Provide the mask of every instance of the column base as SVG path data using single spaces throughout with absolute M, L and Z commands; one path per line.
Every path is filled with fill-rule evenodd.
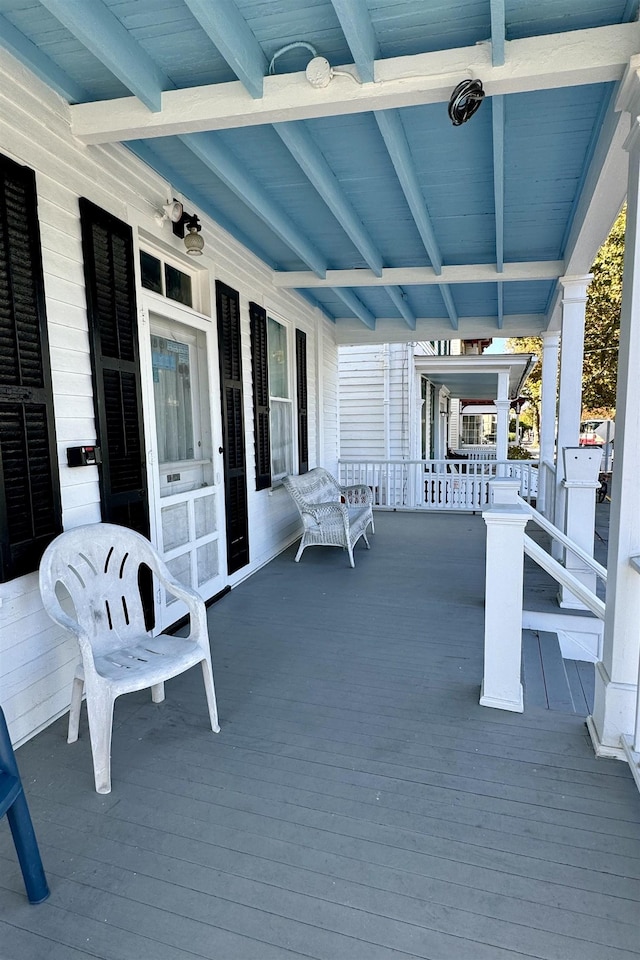
M 595 725 L 593 716 L 589 715 L 586 719 L 586 724 L 594 750 L 596 756 L 600 758 L 605 758 L 623 760 L 627 759 L 622 745 L 617 748 L 602 743 Z
M 600 757 L 608 757 L 625 760 L 626 758 L 622 742 L 623 737 L 631 734 L 634 729 L 637 692 L 637 685 L 612 681 L 603 663 L 596 663 L 594 707 L 592 716 L 587 718 L 587 724 L 596 755 Z
M 640 754 L 633 749 L 633 742 L 631 737 L 623 736 L 622 739 L 622 747 L 626 758 L 628 762 L 638 790 L 640 790 Z
M 484 681 L 481 688 L 479 703 L 483 706 L 514 712 L 523 713 L 524 711 L 523 689 L 522 684 L 519 684 L 519 696 L 517 693 L 515 699 L 507 699 L 485 695 L 484 690 Z

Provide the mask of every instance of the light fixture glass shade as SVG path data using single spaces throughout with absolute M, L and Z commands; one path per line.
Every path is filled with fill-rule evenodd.
M 201 256 L 204 245 L 204 241 L 196 226 L 188 226 L 188 232 L 184 238 L 184 244 L 188 255 L 195 256 Z

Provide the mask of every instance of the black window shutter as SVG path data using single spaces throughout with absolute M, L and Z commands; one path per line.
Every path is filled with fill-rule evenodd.
M 80 198 L 80 210 L 96 413 L 97 441 L 101 448 L 103 464 L 100 470 L 102 520 L 130 527 L 149 537 L 149 525 L 140 369 L 138 350 L 137 312 L 132 234 L 129 226 L 84 198 Z
M 53 405 L 35 176 L 33 171 L 0 155 L 0 582 L 35 571 L 45 547 L 63 528 L 56 449 Z
M 250 312 L 254 416 L 255 453 L 256 463 L 256 491 L 271 487 L 271 466 L 269 400 L 268 348 L 267 335 L 267 318 L 266 311 L 256 303 L 249 302 Z
M 240 315 L 239 292 L 216 280 L 216 304 L 221 390 L 227 551 L 228 573 L 234 573 L 249 562 L 248 516 L 244 422 Z
M 308 401 L 306 333 L 296 328 L 296 366 L 297 400 L 298 438 L 298 452 L 299 474 L 307 473 L 309 467 L 308 440 Z

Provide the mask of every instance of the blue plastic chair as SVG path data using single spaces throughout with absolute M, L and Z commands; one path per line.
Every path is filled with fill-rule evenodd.
M 3 711 L 0 707 L 0 817 L 6 813 L 13 838 L 29 901 L 34 904 L 44 901 L 50 893 L 44 872 L 36 838 Z

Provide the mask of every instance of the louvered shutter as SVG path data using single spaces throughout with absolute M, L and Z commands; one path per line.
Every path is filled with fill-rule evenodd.
M 55 438 L 54 417 L 35 179 L 34 172 L 0 155 L 0 578 L 3 582 L 36 570 L 45 547 L 62 530 L 60 494 Z
M 307 473 L 309 468 L 308 439 L 308 402 L 306 333 L 296 328 L 296 373 L 297 397 L 298 445 L 298 461 L 300 474 Z
M 234 573 L 249 562 L 245 437 L 244 428 L 240 314 L 238 292 L 216 280 L 216 303 L 222 410 L 223 450 L 228 573 Z
M 267 317 L 265 309 L 252 301 L 249 305 L 250 310 L 253 387 L 256 475 L 256 491 L 271 487 L 271 461 L 269 403 L 268 346 L 267 337 Z
M 104 520 L 132 528 L 145 535 L 149 536 L 149 524 L 140 372 L 132 233 L 129 226 L 82 197 L 80 203 L 85 274 L 93 371 L 98 443 L 101 447 L 103 464 L 100 470 L 102 516 Z

